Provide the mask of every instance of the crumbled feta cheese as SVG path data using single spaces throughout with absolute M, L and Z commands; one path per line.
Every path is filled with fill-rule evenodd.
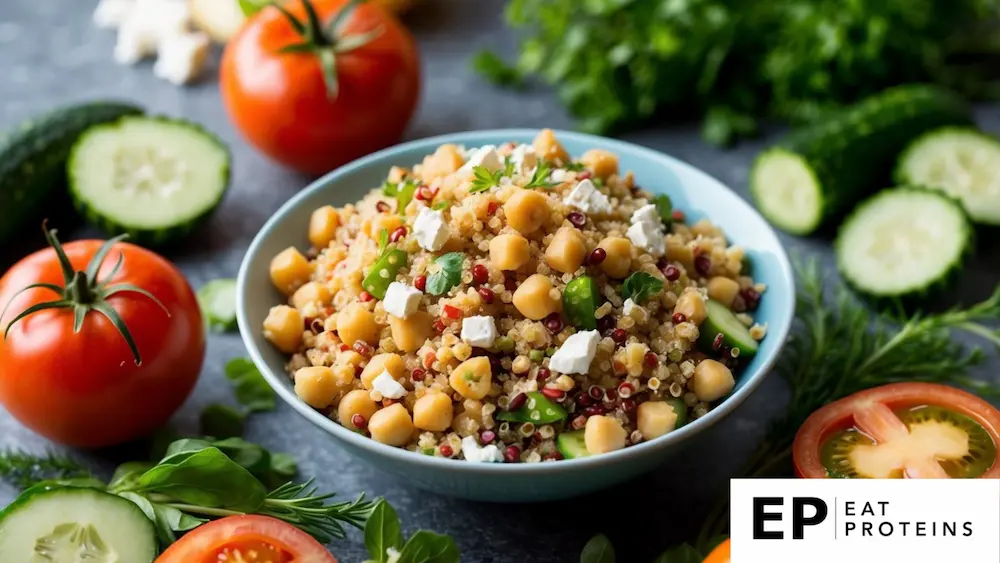
M 423 294 L 420 290 L 401 282 L 391 282 L 387 288 L 383 302 L 384 311 L 400 319 L 404 319 L 418 310 L 419 304 Z
M 468 170 L 478 166 L 482 166 L 492 172 L 503 169 L 504 164 L 496 150 L 496 147 L 492 145 L 487 145 L 480 148 L 473 153 L 462 168 Z
M 554 182 L 563 182 L 567 175 L 567 171 L 564 169 L 556 169 L 551 171 L 549 177 L 549 181 Z
M 450 230 L 444 220 L 442 211 L 438 210 L 434 210 L 424 207 L 420 211 L 414 223 L 414 234 L 421 248 L 428 251 L 437 251 L 446 243 L 450 235 Z
M 634 301 L 630 297 L 624 301 L 623 306 L 623 315 L 629 316 L 634 309 L 636 305 Z
M 134 7 L 120 25 L 114 54 L 115 60 L 121 64 L 133 64 L 156 53 L 162 42 L 179 35 L 188 34 L 191 18 L 190 10 L 185 2 L 174 0 L 137 0 Z
M 399 399 L 408 394 L 406 390 L 386 369 L 372 380 L 372 388 L 381 394 L 384 398 L 395 399 Z
M 120 64 L 129 65 L 135 64 L 144 59 L 155 55 L 159 39 L 155 32 L 149 29 L 142 20 L 129 18 L 124 21 L 119 30 L 114 51 L 114 60 Z
M 587 374 L 596 353 L 597 347 L 601 337 L 597 330 L 577 332 L 569 337 L 550 359 L 549 368 L 559 373 L 566 374 Z
M 206 34 L 198 32 L 175 35 L 160 41 L 158 49 L 158 58 L 154 66 L 154 74 L 176 85 L 186 84 L 197 78 L 203 67 L 209 53 L 210 41 Z
M 511 160 L 514 165 L 516 170 L 521 171 L 534 169 L 537 165 L 538 161 L 537 154 L 533 146 L 529 144 L 520 144 L 515 147 L 511 154 Z
M 462 452 L 466 461 L 487 463 L 491 462 L 498 463 L 503 462 L 504 458 L 503 454 L 495 444 L 490 444 L 484 447 L 479 446 L 477 438 L 473 436 L 466 436 L 462 441 Z
M 497 331 L 494 318 L 489 316 L 473 316 L 464 318 L 461 331 L 461 338 L 472 346 L 483 348 L 488 348 L 493 345 L 497 337 Z
M 644 221 L 635 223 L 627 230 L 627 235 L 633 244 L 641 248 L 650 254 L 658 257 L 664 255 L 666 250 L 664 233 L 659 225 Z
M 599 191 L 589 178 L 577 183 L 577 186 L 565 197 L 564 202 L 568 205 L 575 207 L 587 213 L 598 213 L 609 214 L 612 210 L 611 204 L 606 195 Z
M 100 28 L 113 29 L 120 27 L 129 16 L 135 7 L 135 0 L 101 0 L 98 5 L 93 14 L 93 21 L 96 26 Z
M 658 225 L 662 224 L 659 214 L 654 204 L 647 204 L 634 212 L 631 217 L 631 223 L 648 222 Z

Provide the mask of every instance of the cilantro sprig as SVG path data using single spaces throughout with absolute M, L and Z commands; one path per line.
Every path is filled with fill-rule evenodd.
M 460 252 L 450 252 L 439 257 L 434 261 L 441 269 L 427 278 L 426 289 L 429 294 L 437 296 L 443 295 L 461 282 L 462 265 L 464 261 L 465 255 Z
M 476 166 L 473 168 L 474 178 L 472 182 L 472 186 L 469 191 L 471 193 L 478 193 L 486 191 L 493 187 L 499 186 L 501 179 L 504 177 L 505 169 L 500 169 L 493 171 L 483 166 Z
M 636 304 L 640 304 L 646 301 L 650 297 L 659 293 L 664 287 L 664 282 L 649 273 L 643 272 L 634 272 L 626 278 L 621 287 L 621 294 L 624 299 L 632 299 Z

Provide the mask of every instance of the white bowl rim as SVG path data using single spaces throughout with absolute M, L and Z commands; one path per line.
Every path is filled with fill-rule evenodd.
M 730 414 L 756 390 L 774 366 L 791 329 L 795 308 L 795 276 L 784 247 L 774 230 L 760 213 L 719 180 L 690 164 L 658 151 L 628 142 L 574 131 L 553 130 L 556 138 L 571 139 L 607 150 L 626 152 L 671 166 L 692 171 L 729 190 L 739 205 L 763 224 L 776 242 L 778 264 L 789 280 L 790 285 L 786 294 L 769 294 L 768 299 L 783 299 L 783 318 L 773 320 L 771 326 L 781 326 L 780 332 L 769 332 L 766 338 L 780 340 L 779 345 L 746 383 L 705 415 L 661 437 L 609 453 L 548 463 L 470 463 L 459 460 L 427 455 L 383 444 L 349 430 L 301 401 L 287 383 L 287 376 L 284 372 L 277 374 L 270 369 L 249 335 L 251 330 L 244 306 L 249 274 L 249 257 L 255 255 L 276 224 L 315 192 L 321 190 L 341 177 L 392 155 L 426 147 L 432 148 L 445 143 L 475 144 L 479 138 L 514 138 L 535 136 L 540 129 L 524 128 L 511 128 L 455 132 L 409 141 L 380 150 L 338 168 L 315 180 L 282 205 L 266 222 L 254 237 L 242 261 L 237 280 L 237 317 L 240 334 L 250 356 L 268 383 L 282 399 L 312 423 L 350 445 L 404 464 L 416 464 L 428 469 L 490 475 L 537 474 L 564 469 L 573 471 L 621 463 L 650 455 L 655 450 L 673 447 L 710 428 Z

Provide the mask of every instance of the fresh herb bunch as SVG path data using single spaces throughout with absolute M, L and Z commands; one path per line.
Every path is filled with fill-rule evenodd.
M 557 88 L 561 99 L 584 130 L 601 133 L 643 123 L 654 117 L 676 122 L 696 112 L 702 117 L 704 138 L 722 145 L 756 132 L 758 118 L 775 117 L 795 122 L 811 121 L 836 108 L 898 83 L 930 81 L 950 87 L 971 98 L 1000 97 L 1000 42 L 996 41 L 995 19 L 1000 11 L 999 0 L 887 0 L 880 2 L 813 0 L 758 2 L 743 0 L 694 0 L 686 1 L 626 0 L 510 0 L 505 11 L 508 24 L 524 33 L 516 63 L 509 66 L 493 53 L 480 53 L 473 61 L 476 70 L 499 85 L 519 87 L 525 76 L 535 76 Z
M 56 480 L 67 480 L 92 477 L 91 471 L 78 461 L 68 457 L 53 453 L 42 455 L 36 455 L 17 450 L 0 451 L 0 477 L 18 489 L 24 489 L 43 481 Z
M 417 532 L 404 542 L 397 514 L 393 508 L 383 500 L 378 500 L 364 526 L 364 542 L 371 558 L 364 563 L 460 563 L 459 549 L 452 538 L 423 530 Z

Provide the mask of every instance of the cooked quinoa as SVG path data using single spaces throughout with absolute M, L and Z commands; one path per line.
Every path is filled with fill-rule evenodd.
M 637 186 L 631 173 L 620 172 L 615 154 L 594 148 L 574 160 L 549 130 L 542 130 L 531 145 L 508 144 L 471 149 L 444 144 L 412 169 L 392 167 L 384 184 L 353 205 L 315 209 L 308 227 L 309 250 L 286 249 L 272 259 L 270 277 L 289 302 L 272 308 L 262 327 L 268 340 L 290 357 L 287 368 L 299 398 L 344 426 L 384 443 L 424 454 L 472 461 L 535 462 L 606 453 L 667 434 L 688 420 L 703 416 L 734 389 L 734 373 L 753 351 L 741 350 L 705 319 L 719 305 L 754 349 L 767 330 L 752 317 L 765 288 L 748 277 L 742 248 L 729 245 L 721 230 L 705 219 L 689 225 L 681 211 Z

